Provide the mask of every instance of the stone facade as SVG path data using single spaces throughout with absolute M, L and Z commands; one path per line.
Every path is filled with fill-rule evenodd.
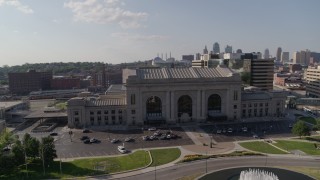
M 219 66 L 216 68 L 169 68 L 135 69 L 136 70 L 127 69 L 123 70 L 123 88 L 118 87 L 112 89 L 122 89 L 118 94 L 110 88 L 105 95 L 97 99 L 79 98 L 75 98 L 68 101 L 68 115 L 69 127 L 109 126 L 114 125 L 136 126 L 158 124 L 182 124 L 188 122 L 223 121 L 234 122 L 240 122 L 242 113 L 241 109 L 243 105 L 242 97 L 241 88 L 241 79 L 238 73 L 233 73 L 229 68 Z M 273 100 L 269 98 L 258 102 L 268 102 L 270 107 L 273 107 Z M 284 103 L 285 98 L 282 98 L 280 104 Z M 262 115 L 265 116 L 271 115 L 268 113 Z M 269 109 L 272 115 L 273 110 Z M 283 113 L 282 107 L 280 112 Z

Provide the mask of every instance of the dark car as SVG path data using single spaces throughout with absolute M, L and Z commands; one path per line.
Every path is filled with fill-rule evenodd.
M 90 141 L 90 143 L 100 143 L 100 140 L 93 138 L 91 138 Z
M 91 139 L 87 136 L 83 136 L 79 139 L 83 141 L 87 139 Z
M 167 135 L 163 135 L 158 138 L 161 140 L 166 140 L 167 139 Z
M 57 136 L 59 134 L 55 132 L 53 132 L 49 134 L 51 135 L 49 136 Z
M 90 133 L 90 130 L 86 129 L 85 129 L 81 132 L 86 133 Z
M 144 136 L 141 138 L 145 141 L 146 141 L 150 140 L 149 136 Z
M 82 142 L 85 144 L 90 144 L 90 139 L 86 139 Z

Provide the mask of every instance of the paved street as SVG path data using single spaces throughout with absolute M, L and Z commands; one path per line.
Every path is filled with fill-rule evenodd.
M 173 166 L 155 170 L 157 168 L 150 168 L 136 172 L 107 176 L 92 178 L 90 179 L 119 179 L 124 180 L 151 179 L 160 179 L 158 180 L 167 179 L 175 179 L 196 174 L 203 174 L 207 171 L 207 172 L 216 171 L 220 169 L 236 167 L 271 167 L 278 166 L 313 167 L 320 168 L 320 159 L 289 158 L 283 157 L 234 157 L 232 158 L 225 158 L 211 159 L 206 162 L 206 160 L 189 162 L 190 163 L 177 164 Z M 290 179 L 293 180 L 302 180 L 300 179 Z

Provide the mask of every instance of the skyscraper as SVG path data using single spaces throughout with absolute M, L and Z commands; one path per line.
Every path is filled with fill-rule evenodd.
M 300 63 L 304 65 L 309 65 L 311 52 L 307 49 L 308 50 L 302 50 L 300 53 Z
M 225 53 L 232 53 L 232 46 L 227 45 L 225 49 Z
M 289 52 L 282 52 L 281 57 L 281 62 L 284 63 L 289 61 Z
M 206 45 L 204 50 L 203 48 L 203 54 L 208 54 L 207 46 Z
M 293 53 L 293 63 L 296 64 L 300 64 L 301 62 L 300 56 L 300 52 L 298 51 L 297 51 Z
M 216 54 L 220 53 L 220 47 L 218 43 L 216 41 L 213 45 L 213 53 Z
M 282 48 L 280 47 L 278 47 L 276 56 L 276 60 L 278 61 L 282 60 L 281 59 Z
M 268 59 L 270 57 L 269 53 L 269 49 L 267 49 L 269 48 L 265 49 L 264 54 L 264 59 Z

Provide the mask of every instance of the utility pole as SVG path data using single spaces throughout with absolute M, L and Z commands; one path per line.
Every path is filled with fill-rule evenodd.
M 207 173 L 207 158 L 208 160 L 207 155 L 207 150 L 206 153 L 206 175 Z

